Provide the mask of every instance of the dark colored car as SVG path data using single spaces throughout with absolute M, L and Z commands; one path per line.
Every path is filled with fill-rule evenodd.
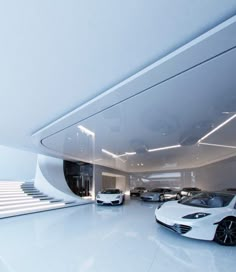
M 181 188 L 183 189 L 179 191 L 176 195 L 176 199 L 180 199 L 185 196 L 191 196 L 201 192 L 201 189 L 200 189 L 196 187 L 184 187 L 186 188 Z
M 133 196 L 139 196 L 143 193 L 147 191 L 145 187 L 135 187 L 134 189 L 130 190 L 130 194 L 131 198 Z

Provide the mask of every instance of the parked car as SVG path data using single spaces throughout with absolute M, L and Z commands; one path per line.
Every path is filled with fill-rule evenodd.
M 201 192 L 201 189 L 200 189 L 196 187 L 185 187 L 176 194 L 176 199 L 178 200 L 185 196 L 190 196 L 199 192 Z
M 236 188 L 229 188 L 225 189 L 225 191 L 232 193 L 236 193 Z
M 143 201 L 160 201 L 162 202 L 166 200 L 172 199 L 176 199 L 176 196 L 177 192 L 169 188 L 156 188 L 154 189 L 153 189 L 144 193 L 140 196 Z
M 135 187 L 134 189 L 130 190 L 130 194 L 131 198 L 133 196 L 139 196 L 143 193 L 147 191 L 148 190 L 144 187 Z
M 125 196 L 123 192 L 121 190 L 114 188 L 108 188 L 110 189 L 106 189 L 98 193 L 96 197 L 96 203 L 99 205 L 121 205 L 123 204 L 125 200 Z
M 178 201 L 174 201 L 165 203 L 156 209 L 155 212 L 156 222 L 177 233 L 190 238 L 209 240 L 213 240 L 222 245 L 236 245 L 236 196 L 235 194 L 220 192 L 203 192 L 191 197 L 182 199 Z

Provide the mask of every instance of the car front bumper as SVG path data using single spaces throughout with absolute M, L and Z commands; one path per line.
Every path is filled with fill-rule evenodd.
M 210 224 L 207 222 L 203 222 L 205 221 L 200 219 L 186 220 L 178 220 L 174 221 L 166 218 L 155 215 L 157 223 L 177 233 L 186 237 L 197 239 L 206 240 L 213 240 L 215 235 L 216 227 L 217 229 L 217 224 Z
M 141 196 L 140 198 L 144 201 L 157 201 L 154 197 L 148 196 Z
M 122 201 L 118 199 L 119 200 L 114 200 L 108 201 L 106 200 L 96 199 L 96 203 L 99 205 L 117 205 L 121 204 Z

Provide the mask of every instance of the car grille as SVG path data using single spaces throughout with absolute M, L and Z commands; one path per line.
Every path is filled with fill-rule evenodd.
M 162 222 L 157 219 L 156 218 L 157 223 L 158 223 L 163 226 L 167 228 L 180 234 L 185 234 L 192 229 L 190 226 L 179 224 L 175 224 L 171 226 L 172 225 L 168 225 Z
M 191 228 L 191 227 L 186 225 L 178 224 L 174 224 L 173 228 L 176 232 L 181 234 L 185 234 L 192 229 Z
M 114 200 L 116 201 L 111 201 L 112 204 L 119 204 L 119 200 Z

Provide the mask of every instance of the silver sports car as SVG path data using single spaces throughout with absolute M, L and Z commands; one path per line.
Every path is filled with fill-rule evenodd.
M 177 192 L 171 189 L 167 188 L 156 188 L 144 193 L 140 196 L 143 201 L 159 201 L 163 202 L 163 201 L 171 199 L 176 199 L 176 196 Z

